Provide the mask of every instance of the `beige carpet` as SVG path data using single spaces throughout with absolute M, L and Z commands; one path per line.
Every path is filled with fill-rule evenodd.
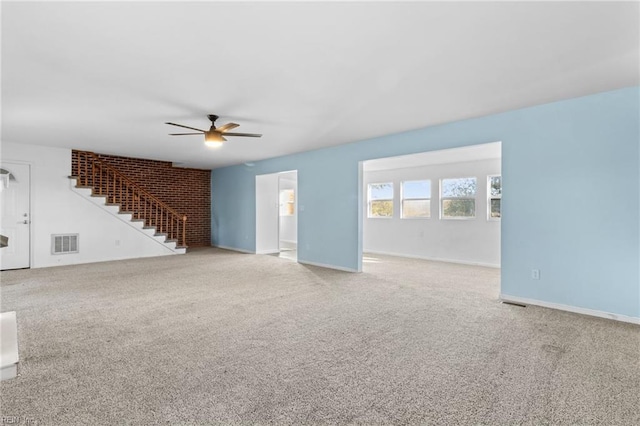
M 17 310 L 19 326 L 20 377 L 0 384 L 3 421 L 8 418 L 53 425 L 176 424 L 523 424 L 640 425 L 640 326 L 535 307 L 519 308 L 498 303 L 499 270 L 379 256 L 367 259 L 364 274 L 352 274 L 301 265 L 279 257 L 247 255 L 213 249 L 200 249 L 188 255 L 2 273 L 2 311 Z

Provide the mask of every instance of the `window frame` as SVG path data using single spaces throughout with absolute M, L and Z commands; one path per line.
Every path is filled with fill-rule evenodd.
M 487 221 L 501 221 L 502 207 L 501 203 L 502 195 L 502 178 L 501 174 L 496 174 L 492 175 L 487 175 Z M 491 193 L 491 179 L 496 177 L 500 177 L 500 195 L 494 197 Z M 500 217 L 491 217 L 491 202 L 495 199 L 500 200 Z
M 400 218 L 404 220 L 426 220 L 431 219 L 431 210 L 432 190 L 431 179 L 415 179 L 411 180 L 400 181 Z M 405 199 L 413 201 L 429 201 L 429 215 L 427 216 L 404 217 L 404 203 Z M 429 182 L 429 193 L 427 198 L 405 198 L 404 193 L 404 182 Z
M 367 219 L 394 219 L 395 207 L 394 199 L 395 193 L 395 186 L 393 181 L 388 182 L 373 182 L 367 184 Z M 373 201 L 391 201 L 392 209 L 390 216 L 374 216 L 371 209 Z M 383 198 L 372 200 L 371 195 L 371 187 L 374 185 L 387 185 L 387 184 L 391 185 L 391 198 Z
M 468 176 L 464 177 L 455 177 L 439 178 L 439 216 L 440 220 L 473 220 L 477 219 L 477 208 L 478 182 L 477 176 Z M 457 180 L 459 179 L 475 179 L 476 186 L 475 193 L 474 197 L 447 197 L 443 196 L 443 180 Z M 474 216 L 444 216 L 444 201 L 448 200 L 472 200 L 474 204 Z

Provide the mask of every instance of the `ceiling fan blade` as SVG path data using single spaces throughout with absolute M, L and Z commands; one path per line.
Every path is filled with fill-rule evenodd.
M 193 130 L 194 130 L 205 133 L 204 132 L 206 131 L 200 129 L 188 126 L 183 125 L 170 122 L 165 122 L 165 124 L 176 126 Z
M 233 129 L 240 126 L 238 125 L 240 124 L 232 123 L 227 123 L 215 129 L 217 131 L 223 133 Z
M 168 134 L 171 135 L 201 135 L 204 133 L 171 133 L 173 134 Z
M 263 135 L 261 134 L 243 133 L 232 133 L 226 132 L 225 131 L 224 136 L 233 136 L 252 137 L 260 137 Z

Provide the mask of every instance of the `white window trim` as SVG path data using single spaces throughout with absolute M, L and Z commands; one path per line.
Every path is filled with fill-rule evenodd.
M 394 182 L 375 182 L 367 184 L 367 219 L 393 219 L 395 211 L 394 198 L 395 191 Z M 371 209 L 372 201 L 392 201 L 392 216 L 372 216 Z M 381 185 L 384 184 L 391 184 L 392 188 L 392 198 L 382 198 L 374 200 L 371 199 L 371 185 Z
M 438 183 L 439 185 L 439 216 L 440 220 L 460 220 L 464 221 L 473 220 L 477 219 L 477 176 L 469 176 L 465 177 L 454 177 L 440 178 Z M 442 197 L 442 180 L 452 180 L 454 179 L 476 179 L 476 195 L 473 197 Z M 474 216 L 469 216 L 467 217 L 463 216 L 449 217 L 444 216 L 443 211 L 443 202 L 446 200 L 474 200 Z
M 425 217 L 424 216 L 412 217 L 404 217 L 404 207 L 403 203 L 405 199 L 404 196 L 404 189 L 403 184 L 406 182 L 414 182 L 429 181 L 430 198 L 407 198 L 407 200 L 428 201 L 432 200 L 431 196 L 432 192 L 431 183 L 431 179 L 413 179 L 415 180 L 400 181 L 400 192 L 401 190 L 400 199 L 400 218 L 403 220 L 427 220 L 431 219 L 431 202 L 430 207 L 429 216 Z
M 501 174 L 496 174 L 492 175 L 487 175 L 487 221 L 501 221 L 501 217 L 491 217 L 491 199 L 500 199 L 501 201 L 502 195 L 502 186 L 501 189 L 501 194 L 498 196 L 491 196 L 491 177 L 501 177 Z M 500 213 L 501 215 L 502 206 L 500 206 Z

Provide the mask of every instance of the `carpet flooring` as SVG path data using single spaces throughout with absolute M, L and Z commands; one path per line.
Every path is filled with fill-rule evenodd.
M 640 425 L 640 326 L 536 307 L 513 307 L 499 302 L 499 270 L 487 268 L 372 255 L 365 259 L 365 273 L 355 274 L 302 265 L 279 257 L 248 255 L 206 247 L 183 255 L 1 273 L 1 311 L 17 310 L 20 354 L 19 377 L 0 383 L 3 422 L 45 425 L 105 425 L 304 424 L 573 425 Z

